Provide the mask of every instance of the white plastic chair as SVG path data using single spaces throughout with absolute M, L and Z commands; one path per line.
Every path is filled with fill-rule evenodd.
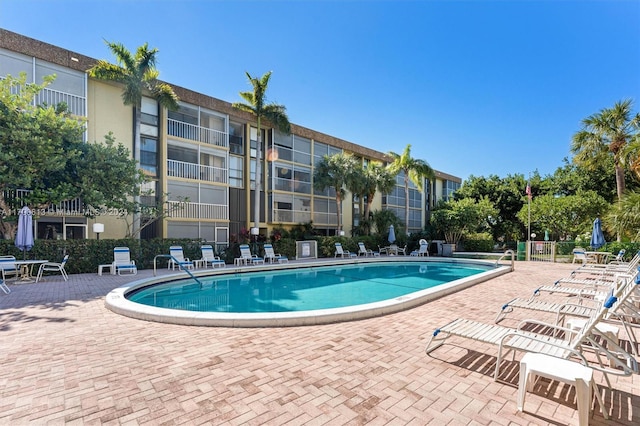
M 275 253 L 272 244 L 264 244 L 265 258 L 268 262 L 272 263 L 277 261 L 279 263 L 288 263 L 288 259 L 287 257 L 280 254 Z
M 176 267 L 180 269 L 193 269 L 194 265 L 189 259 L 184 257 L 183 248 L 180 246 L 170 246 L 170 255 L 172 256 L 169 260 L 168 265 L 168 269 L 176 270 Z
M 364 243 L 359 241 L 358 245 L 359 247 L 358 256 L 362 255 L 366 257 L 370 256 L 377 257 L 375 256 L 380 256 L 380 252 L 375 252 L 371 249 L 367 249 Z
M 260 264 L 260 263 L 264 264 L 264 259 L 256 255 L 252 255 L 249 245 L 243 244 L 239 246 L 241 254 L 241 257 L 236 259 L 236 264 L 240 264 L 240 263 L 248 265 L 249 264 Z
M 14 256 L 0 256 L 0 268 L 2 276 L 2 281 L 6 281 L 8 276 L 13 276 L 14 279 L 18 277 L 19 271 L 15 263 L 16 259 Z
M 47 262 L 40 265 L 36 279 L 36 283 L 41 279 L 44 272 L 59 272 L 63 277 L 66 282 L 68 279 L 68 275 L 65 269 L 65 266 L 68 260 L 69 255 L 65 255 L 61 263 Z
M 120 276 L 122 271 L 127 271 L 133 274 L 137 274 L 137 267 L 134 261 L 130 259 L 130 249 L 127 247 L 114 247 L 114 260 L 112 264 L 112 267 Z
M 351 253 L 350 251 L 344 250 L 341 244 L 341 243 L 336 242 L 335 245 L 336 250 L 335 252 L 335 256 L 333 257 L 340 257 L 344 258 L 346 257 L 348 258 L 357 257 L 357 253 Z
M 428 244 L 426 240 L 424 239 L 420 239 L 419 244 L 419 249 L 417 250 L 412 251 L 411 254 L 413 256 L 429 256 L 428 249 Z
M 212 245 L 202 245 L 201 248 L 202 258 L 196 262 L 200 263 L 205 269 L 210 264 L 212 268 L 219 267 L 225 267 L 226 265 L 224 261 L 220 259 L 220 257 L 215 255 Z

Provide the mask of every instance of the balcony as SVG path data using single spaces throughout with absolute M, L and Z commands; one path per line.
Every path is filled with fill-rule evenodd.
M 85 117 L 87 116 L 86 109 L 86 97 L 76 95 L 48 88 L 44 88 L 34 98 L 35 105 L 45 105 L 55 107 L 59 104 L 64 102 L 67 106 L 67 110 L 73 115 Z M 21 89 L 21 85 L 13 85 L 10 89 L 10 93 L 16 95 L 20 93 Z M 0 80 L 4 80 L 6 77 L 0 75 Z
M 36 105 L 41 105 L 45 104 L 49 106 L 56 106 L 62 103 L 66 104 L 69 112 L 74 115 L 79 116 L 86 117 L 86 99 L 83 97 L 47 88 L 45 88 L 36 95 L 35 99 Z
M 181 138 L 200 142 L 220 147 L 228 148 L 228 134 L 224 132 L 219 131 L 190 124 L 172 119 L 167 119 L 167 132 L 169 135 Z
M 273 222 L 278 223 L 307 223 L 311 221 L 311 212 L 307 211 L 298 211 L 279 209 L 274 210 Z
M 55 204 L 50 204 L 36 207 L 30 206 L 33 212 L 34 216 L 56 216 L 60 217 L 65 216 L 76 216 L 95 215 L 100 214 L 100 211 L 95 211 L 86 207 L 81 198 L 75 198 L 75 199 L 63 201 Z M 25 204 L 22 200 L 32 191 L 23 189 L 19 189 L 17 190 L 10 190 L 4 191 L 4 198 L 9 204 L 20 205 Z
M 226 184 L 228 181 L 228 173 L 227 169 L 210 166 L 206 166 L 202 165 L 175 160 L 168 160 L 167 167 L 167 176 L 174 177 L 199 180 Z
M 227 205 L 199 203 L 172 201 L 168 201 L 167 205 L 169 213 L 168 218 L 198 219 L 221 220 L 229 220 L 229 206 Z

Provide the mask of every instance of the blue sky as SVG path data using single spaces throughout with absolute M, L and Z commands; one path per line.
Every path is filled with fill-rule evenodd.
M 245 74 L 259 75 L 272 70 L 268 99 L 286 106 L 291 122 L 383 152 L 400 152 L 411 143 L 413 156 L 426 160 L 433 168 L 459 177 L 540 173 L 551 175 L 569 154 L 571 136 L 580 129 L 582 119 L 627 97 L 634 100 L 634 111 L 640 111 L 640 0 L 567 1 L 422 1 L 414 0 L 290 1 L 102 0 L 66 1 L 0 0 L 0 27 L 98 59 L 114 60 L 102 39 L 121 42 L 131 50 L 146 42 L 159 49 L 158 64 L 161 79 L 229 102 L 239 101 L 238 92 L 249 89 Z

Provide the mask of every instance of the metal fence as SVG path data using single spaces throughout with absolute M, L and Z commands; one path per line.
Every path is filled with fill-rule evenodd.
M 528 241 L 527 260 L 531 261 L 548 262 L 554 262 L 556 255 L 556 241 Z

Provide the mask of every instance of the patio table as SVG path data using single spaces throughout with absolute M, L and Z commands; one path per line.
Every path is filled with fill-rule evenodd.
M 15 263 L 17 267 L 19 267 L 20 271 L 21 281 L 33 281 L 34 276 L 33 273 L 33 266 L 49 262 L 46 260 L 16 260 Z
M 585 253 L 588 257 L 592 257 L 596 259 L 596 263 L 601 264 L 603 264 L 607 262 L 608 257 L 613 255 L 613 253 L 609 252 L 590 251 L 586 251 Z

